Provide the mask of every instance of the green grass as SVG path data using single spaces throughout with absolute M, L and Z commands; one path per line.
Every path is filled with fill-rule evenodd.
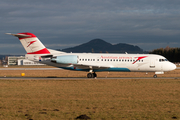
M 74 120 L 77 116 L 85 114 L 94 120 L 117 120 L 122 119 L 127 120 L 148 119 L 152 120 L 156 119 L 159 120 L 180 119 L 180 83 L 179 79 L 147 79 L 149 80 L 143 79 L 115 80 L 117 79 L 91 80 L 86 79 L 84 80 L 77 80 L 70 81 L 52 80 L 0 80 L 0 119 L 5 120 L 22 120 L 27 119 L 40 120 L 44 120 L 48 119 L 53 120 Z

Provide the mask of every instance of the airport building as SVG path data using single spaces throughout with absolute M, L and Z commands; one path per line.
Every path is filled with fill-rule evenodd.
M 9 56 L 8 59 L 8 65 L 18 65 L 18 59 L 25 59 L 25 56 Z
M 46 64 L 41 64 L 37 62 L 35 62 L 25 59 L 19 59 L 17 65 L 44 65 Z
M 8 65 L 45 65 L 43 64 L 42 64 L 28 60 L 29 59 L 25 59 L 25 56 L 9 56 L 8 59 Z

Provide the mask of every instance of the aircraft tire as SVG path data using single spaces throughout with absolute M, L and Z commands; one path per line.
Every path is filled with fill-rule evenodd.
M 88 73 L 87 76 L 89 78 L 94 78 L 94 74 L 92 73 Z
M 152 77 L 157 78 L 157 75 L 156 74 Z

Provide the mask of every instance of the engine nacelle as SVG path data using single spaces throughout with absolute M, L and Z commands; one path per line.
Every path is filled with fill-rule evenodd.
M 76 55 L 65 55 L 61 56 L 57 56 L 52 58 L 51 61 L 52 62 L 63 64 L 77 64 L 78 62 L 78 56 Z

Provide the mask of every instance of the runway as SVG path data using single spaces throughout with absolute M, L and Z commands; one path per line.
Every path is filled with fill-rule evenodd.
M 180 79 L 180 77 L 161 77 L 157 78 L 149 77 L 139 77 L 135 78 L 129 77 L 124 78 L 126 77 L 118 78 L 75 78 L 77 77 L 73 78 L 68 78 L 54 77 L 0 77 L 0 80 L 64 80 L 62 81 L 69 80 L 73 80 L 71 81 L 76 80 L 113 80 L 117 79 L 115 80 L 126 79 L 131 79 L 135 80 L 140 79 L 155 79 L 153 80 L 158 79 Z
M 0 68 L 0 70 L 63 70 L 60 68 Z M 180 67 L 175 68 L 178 69 L 180 69 Z
M 60 68 L 0 68 L 0 70 L 63 70 Z

